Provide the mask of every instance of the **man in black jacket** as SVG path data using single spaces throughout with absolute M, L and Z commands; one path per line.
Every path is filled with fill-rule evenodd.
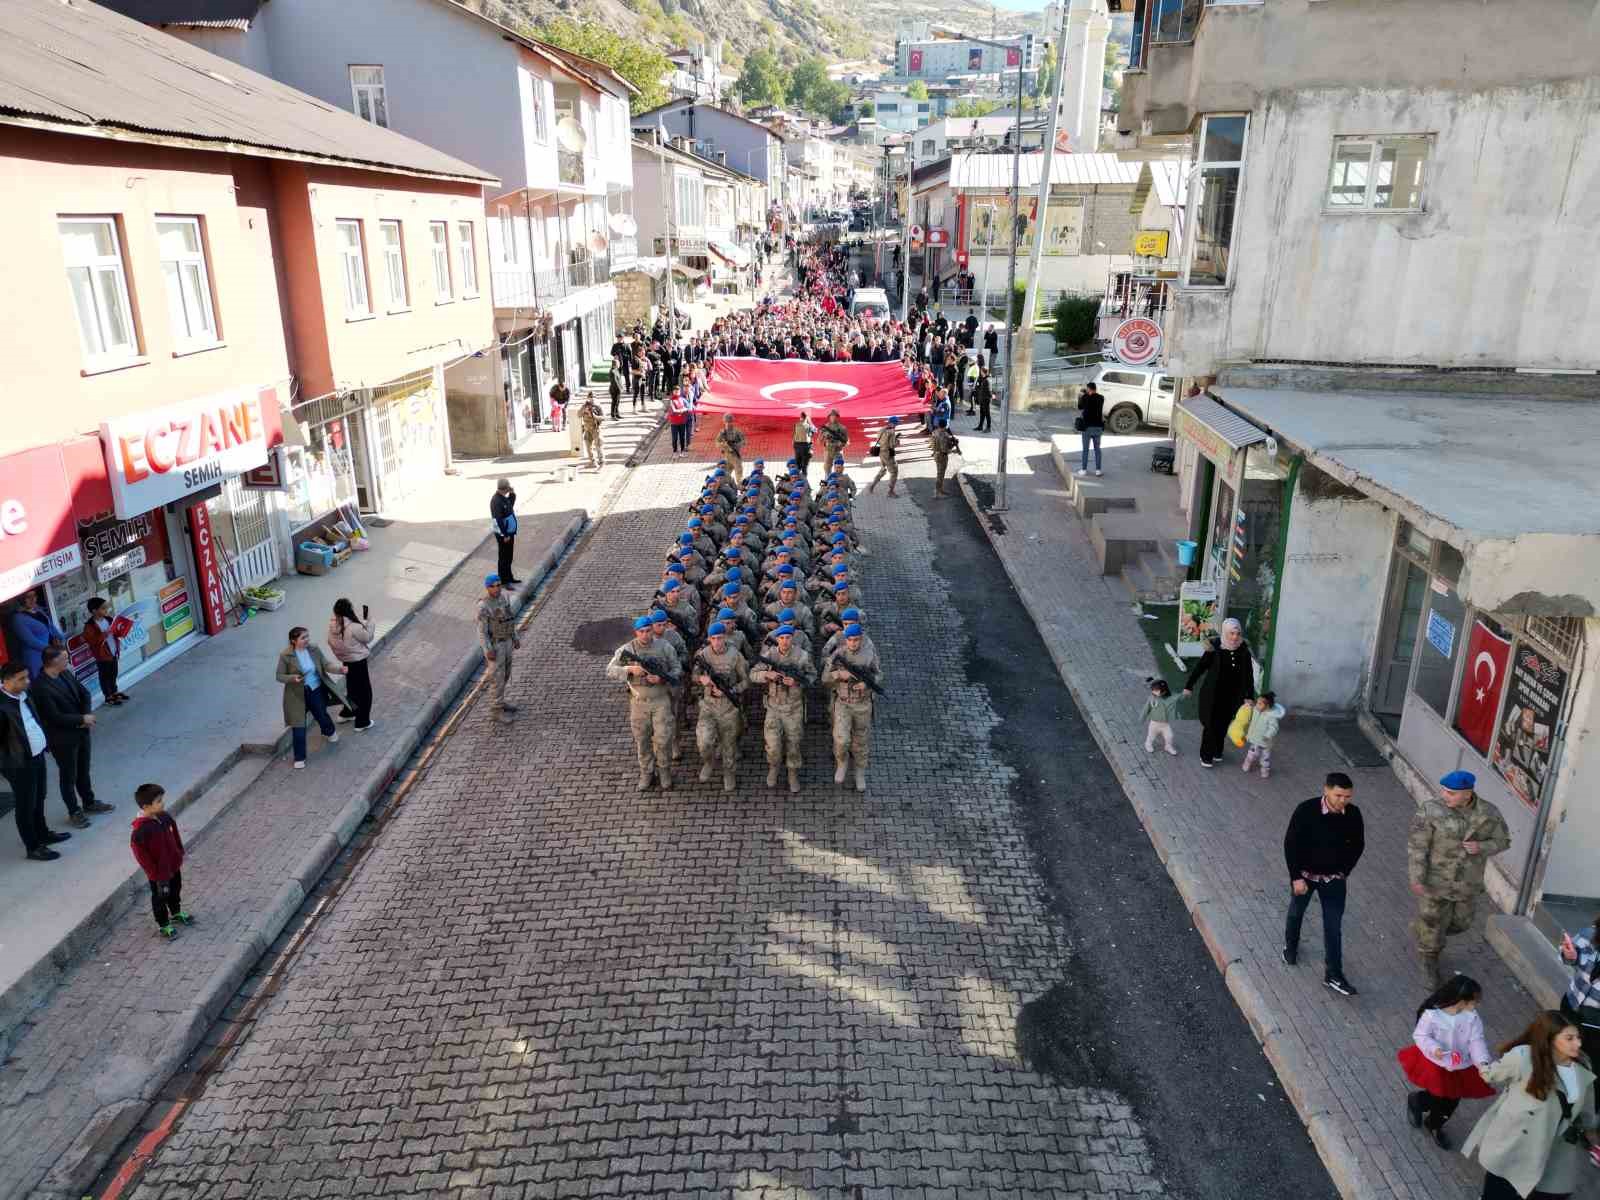
M 28 690 L 28 668 L 22 661 L 13 661 L 0 665 L 0 772 L 13 792 L 15 821 L 28 858 L 38 861 L 52 861 L 61 856 L 49 846 L 70 839 L 70 833 L 50 831 L 42 813 L 47 780 L 44 752 L 47 742 L 42 723 Z
M 490 510 L 498 554 L 497 573 L 505 586 L 514 586 L 522 582 L 514 577 L 512 564 L 517 526 L 517 520 L 514 510 L 516 495 L 508 479 L 500 478 L 497 482 L 496 494 L 491 498 Z
M 91 824 L 87 814 L 112 812 L 113 806 L 96 801 L 91 780 L 91 736 L 96 720 L 92 712 L 92 697 L 71 669 L 67 651 L 59 646 L 45 650 L 42 673 L 34 683 L 31 694 L 44 729 L 49 750 L 58 765 L 60 788 L 70 824 L 85 829 Z
M 1326 776 L 1322 794 L 1296 806 L 1284 838 L 1285 859 L 1291 883 L 1291 900 L 1286 920 L 1283 960 L 1289 966 L 1296 965 L 1302 921 L 1313 893 L 1320 897 L 1325 947 L 1325 987 L 1347 997 L 1358 993 L 1342 972 L 1342 920 L 1346 899 L 1346 880 L 1364 851 L 1364 827 L 1359 808 L 1352 803 L 1353 783 L 1345 773 L 1333 771 Z

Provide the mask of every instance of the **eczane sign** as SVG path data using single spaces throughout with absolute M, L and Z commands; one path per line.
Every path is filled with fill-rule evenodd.
M 264 463 L 268 455 L 268 431 L 262 405 L 262 389 L 251 384 L 218 394 L 102 423 L 101 434 L 116 515 L 126 519 L 197 492 Z

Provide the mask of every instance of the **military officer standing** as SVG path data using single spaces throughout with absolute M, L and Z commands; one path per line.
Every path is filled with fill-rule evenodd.
M 1412 818 L 1408 842 L 1408 874 L 1412 892 L 1420 898 L 1413 929 L 1425 984 L 1437 988 L 1440 982 L 1439 957 L 1448 936 L 1469 930 L 1475 920 L 1477 899 L 1484 891 L 1484 876 L 1488 858 L 1507 849 L 1512 839 L 1502 814 L 1492 803 L 1475 794 L 1475 775 L 1458 769 L 1439 779 L 1439 798 L 1428 801 Z
M 866 771 L 869 759 L 873 709 L 873 693 L 868 685 L 839 664 L 844 661 L 877 682 L 878 668 L 875 653 L 863 646 L 863 632 L 860 624 L 850 624 L 843 629 L 844 641 L 828 661 L 825 676 L 834 693 L 832 736 L 836 766 L 835 784 L 844 784 L 847 768 L 853 759 L 855 788 L 859 792 L 866 791 Z
M 673 725 L 671 689 L 673 680 L 680 677 L 679 665 L 671 646 L 654 640 L 652 617 L 643 615 L 634 621 L 635 637 L 615 652 L 606 668 L 607 677 L 627 684 L 630 698 L 629 713 L 630 728 L 635 742 L 639 768 L 638 791 L 648 790 L 653 777 L 658 776 L 663 790 L 671 789 L 671 756 Z M 623 662 L 625 652 L 644 662 Z
M 578 417 L 587 464 L 593 468 L 604 467 L 604 459 L 600 433 L 601 412 L 594 400 L 592 393 L 588 393 L 584 403 L 578 413 Z
M 493 709 L 498 712 L 517 712 L 519 707 L 505 699 L 506 687 L 511 676 L 513 651 L 521 646 L 515 632 L 515 615 L 507 598 L 503 593 L 501 576 L 492 572 L 484 578 L 485 594 L 478 604 L 477 617 L 480 644 L 489 668 L 493 673 Z
M 898 469 L 896 457 L 899 436 L 897 416 L 889 416 L 887 424 L 880 433 L 876 444 L 879 453 L 880 469 L 868 487 L 869 492 L 874 490 L 878 483 L 887 473 L 889 480 L 888 494 L 892 497 L 896 495 L 896 487 L 898 476 Z
M 947 419 L 941 418 L 937 422 L 931 438 L 931 446 L 936 468 L 936 496 L 946 496 L 945 480 L 948 469 L 949 457 L 958 447 L 956 438 L 949 432 Z
M 716 438 L 716 444 L 722 452 L 726 470 L 736 480 L 743 479 L 742 452 L 745 438 L 743 433 L 734 425 L 733 413 L 725 413 L 723 420 L 723 426 Z
M 817 679 L 811 662 L 794 644 L 794 627 L 784 625 L 775 630 L 775 645 L 759 659 L 751 673 L 752 681 L 765 685 L 766 712 L 764 727 L 764 744 L 769 766 L 766 783 L 770 787 L 776 787 L 779 768 L 786 765 L 789 791 L 798 794 L 801 762 L 801 741 L 805 717 L 805 688 Z M 778 671 L 769 663 L 776 663 L 787 670 Z
M 737 747 L 742 721 L 739 702 L 749 679 L 748 667 L 742 654 L 729 643 L 729 626 L 715 620 L 708 628 L 708 643 L 695 657 L 693 678 L 702 688 L 696 727 L 696 741 L 702 760 L 699 780 L 707 783 L 712 775 L 714 760 L 720 759 L 723 775 L 723 791 L 732 792 L 736 785 Z

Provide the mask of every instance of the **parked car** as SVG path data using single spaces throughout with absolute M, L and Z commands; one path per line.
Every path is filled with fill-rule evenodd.
M 878 287 L 864 287 L 856 289 L 850 305 L 850 316 L 856 316 L 869 308 L 881 319 L 889 316 L 889 303 L 886 291 Z
M 1149 367 L 1134 367 L 1108 361 L 1096 370 L 1093 381 L 1104 398 L 1105 426 L 1108 432 L 1120 435 L 1133 434 L 1141 424 L 1165 428 L 1170 427 L 1175 396 L 1175 377 L 1157 368 Z

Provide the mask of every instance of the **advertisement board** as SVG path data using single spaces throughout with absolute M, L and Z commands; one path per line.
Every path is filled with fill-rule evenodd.
M 266 462 L 270 435 L 262 398 L 276 393 L 251 384 L 212 395 L 114 419 L 101 425 L 101 436 L 116 515 L 125 519 L 213 486 Z
M 1185 581 L 1180 586 L 1178 622 L 1178 654 L 1183 657 L 1200 657 L 1208 647 L 1210 639 L 1216 635 L 1217 608 L 1219 597 L 1218 586 L 1213 580 Z

